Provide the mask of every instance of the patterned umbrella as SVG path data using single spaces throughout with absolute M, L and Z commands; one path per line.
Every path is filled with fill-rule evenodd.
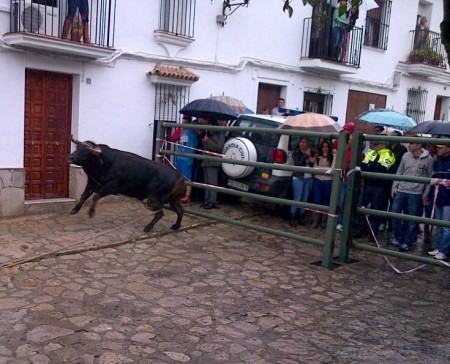
M 342 127 L 330 117 L 326 115 L 315 113 L 307 112 L 295 116 L 289 117 L 286 120 L 279 128 L 284 129 L 299 130 L 303 131 L 320 132 L 335 133 L 340 131 Z
M 235 119 L 238 113 L 230 106 L 220 101 L 210 98 L 205 99 L 198 99 L 191 102 L 185 105 L 180 111 L 181 114 L 189 116 L 209 118 L 207 117 L 214 117 L 218 119 L 222 119 L 226 120 Z
M 226 96 L 222 95 L 223 96 L 211 96 L 211 99 L 217 100 L 222 102 L 230 106 L 235 110 L 237 114 L 253 114 L 254 112 L 247 107 L 243 102 L 235 98 L 230 96 Z
M 450 135 L 450 122 L 443 121 L 437 120 L 431 120 L 433 121 L 428 121 L 421 123 L 420 123 L 416 126 L 415 126 L 408 130 L 408 133 L 419 133 L 423 134 L 442 135 Z

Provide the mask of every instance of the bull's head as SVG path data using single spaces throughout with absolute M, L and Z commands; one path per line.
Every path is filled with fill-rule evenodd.
M 83 142 L 75 140 L 72 135 L 71 141 L 78 146 L 75 151 L 71 154 L 69 158 L 69 162 L 76 165 L 83 166 L 87 164 L 95 162 L 95 163 L 102 162 L 101 157 L 102 151 L 99 145 L 98 145 L 93 142 L 89 141 Z

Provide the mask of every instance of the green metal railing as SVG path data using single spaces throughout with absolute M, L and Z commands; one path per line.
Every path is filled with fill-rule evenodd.
M 329 206 L 320 205 L 306 202 L 298 202 L 291 200 L 260 195 L 226 188 L 187 181 L 186 184 L 197 188 L 215 190 L 222 193 L 281 205 L 294 206 L 320 212 L 328 215 L 325 237 L 321 240 L 303 235 L 270 228 L 200 211 L 195 209 L 187 208 L 186 211 L 195 215 L 260 231 L 316 245 L 323 246 L 322 265 L 328 268 L 333 267 L 333 256 L 335 245 L 339 198 L 343 179 L 343 173 L 349 134 L 345 132 L 337 133 L 323 133 L 292 130 L 245 127 L 226 127 L 206 125 L 183 124 L 183 128 L 226 132 L 237 131 L 250 131 L 254 133 L 266 133 L 273 134 L 338 139 L 338 145 L 335 166 L 331 173 L 332 179 L 332 188 Z M 338 261 L 344 263 L 349 261 L 350 248 L 396 257 L 442 267 L 447 267 L 444 263 L 434 259 L 353 242 L 353 222 L 357 218 L 357 213 L 391 218 L 393 217 L 408 221 L 415 221 L 432 225 L 450 227 L 450 222 L 436 220 L 402 214 L 397 214 L 365 208 L 357 207 L 360 185 L 359 181 L 361 177 L 368 177 L 389 180 L 399 180 L 426 183 L 431 183 L 431 178 L 400 176 L 389 174 L 371 173 L 358 171 L 361 161 L 361 155 L 364 141 L 382 140 L 388 142 L 417 142 L 431 144 L 441 144 L 450 145 L 450 139 L 403 137 L 375 136 L 356 133 L 353 136 L 352 153 L 349 170 L 356 172 L 349 174 L 348 191 L 353 193 L 347 193 L 343 213 L 343 222 Z M 170 128 L 181 127 L 178 123 L 160 122 L 157 126 L 156 155 L 155 159 L 162 162 L 164 155 L 185 156 L 200 160 L 211 160 L 249 166 L 269 168 L 275 170 L 295 171 L 317 175 L 326 175 L 328 171 L 314 168 L 256 162 L 249 162 L 214 156 L 178 152 L 167 148 L 164 139 L 164 128 Z

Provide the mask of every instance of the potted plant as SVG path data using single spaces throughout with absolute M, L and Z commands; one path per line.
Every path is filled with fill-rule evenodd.
M 427 57 L 427 53 L 425 49 L 415 49 L 411 51 L 409 55 L 409 62 L 412 63 L 421 63 L 426 62 Z

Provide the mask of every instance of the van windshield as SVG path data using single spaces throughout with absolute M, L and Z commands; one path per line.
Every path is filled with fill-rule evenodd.
M 230 135 L 232 137 L 244 137 L 252 141 L 256 145 L 262 145 L 267 147 L 276 148 L 280 137 L 280 135 L 265 133 L 244 131 L 240 132 L 236 131 L 232 131 Z M 237 119 L 233 126 L 260 128 L 276 129 L 280 124 L 280 123 L 274 121 L 268 120 L 259 120 Z

